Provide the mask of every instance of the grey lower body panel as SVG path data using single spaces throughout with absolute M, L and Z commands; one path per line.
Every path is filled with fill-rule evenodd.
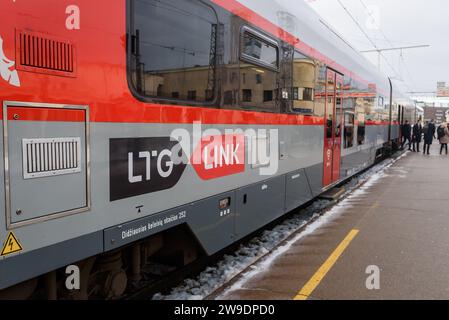
M 51 271 L 68 265 L 96 255 L 103 252 L 103 232 L 99 231 L 91 234 L 33 251 L 0 261 L 0 289 L 4 289 L 19 283 L 23 282 Z
M 314 197 L 318 196 L 319 195 L 323 192 L 323 163 L 321 163 L 310 167 L 305 169 L 305 170 L 311 190 Z
M 341 170 L 341 178 L 344 179 L 349 177 L 363 170 L 369 166 L 374 163 L 375 159 L 376 149 L 365 149 L 342 157 Z
M 286 175 L 286 199 L 285 201 L 286 211 L 289 212 L 299 207 L 304 204 L 313 199 L 313 192 L 308 180 L 305 168 L 292 173 Z
M 242 238 L 257 230 L 280 217 L 285 213 L 285 191 L 286 185 L 285 180 L 285 176 L 280 176 L 275 178 L 237 190 L 237 215 L 235 220 L 236 226 L 236 235 L 238 239 Z
M 185 224 L 190 228 L 207 254 L 212 254 L 228 246 L 233 242 L 234 236 L 235 196 L 234 191 L 208 198 L 203 200 L 146 217 L 104 230 L 104 247 L 105 251 L 111 251 L 177 226 Z M 225 208 L 220 208 L 220 202 L 223 200 L 228 200 L 229 205 Z

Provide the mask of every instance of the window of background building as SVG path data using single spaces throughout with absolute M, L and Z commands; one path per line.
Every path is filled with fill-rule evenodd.
M 214 91 L 210 89 L 207 89 L 205 92 L 206 101 L 213 101 L 214 99 Z
M 231 77 L 231 82 L 236 82 L 238 80 L 238 76 L 236 72 L 232 72 Z
M 303 101 L 313 101 L 314 99 L 314 89 L 312 88 L 303 88 Z
M 245 102 L 251 102 L 252 100 L 252 90 L 248 89 L 243 89 L 242 92 L 242 101 Z
M 271 90 L 265 90 L 263 94 L 264 94 L 264 102 L 272 101 L 273 99 L 273 91 Z
M 225 91 L 224 96 L 224 104 L 227 105 L 232 105 L 234 102 L 233 91 Z
M 278 88 L 279 64 L 279 50 L 276 42 L 265 36 L 251 30 L 244 29 L 241 39 L 241 63 L 240 61 L 241 86 L 243 87 L 242 94 L 241 104 L 243 108 L 254 109 L 264 111 L 279 112 L 279 104 L 274 93 Z M 242 78 L 245 74 L 245 79 Z
M 302 88 L 294 87 L 293 90 L 293 100 L 309 102 L 313 102 L 314 100 L 314 89 L 312 88 Z
M 189 100 L 202 102 L 213 100 L 210 93 L 215 91 L 215 57 L 211 57 L 211 53 L 215 52 L 211 46 L 215 43 L 218 23 L 216 14 L 212 8 L 200 1 L 190 0 L 132 0 L 131 5 L 133 18 L 132 41 L 131 81 L 135 90 L 142 95 L 159 99 L 172 99 Z M 173 92 L 179 93 L 175 99 Z
M 190 90 L 189 92 L 188 90 L 187 99 L 192 101 L 196 101 L 196 96 L 197 98 L 196 91 L 194 90 Z
M 163 94 L 162 93 L 163 85 L 159 84 L 158 83 L 157 92 L 156 94 L 159 96 Z

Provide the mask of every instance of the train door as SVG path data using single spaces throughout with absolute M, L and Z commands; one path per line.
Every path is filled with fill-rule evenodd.
M 343 123 L 344 119 L 343 106 L 343 102 L 341 93 L 343 85 L 343 76 L 339 74 L 336 74 L 335 99 L 336 106 L 335 107 L 334 141 L 333 163 L 333 167 L 332 182 L 337 182 L 340 178 L 341 161 L 342 141 L 342 136 L 344 128 L 344 124 Z
M 398 121 L 397 119 L 399 126 L 399 143 L 400 145 L 403 139 L 403 134 L 402 130 L 404 123 L 404 109 L 400 104 L 398 107 Z
M 328 69 L 326 79 L 326 90 L 325 123 L 324 160 L 323 186 L 326 187 L 336 182 L 340 179 L 341 152 L 342 146 L 342 123 L 343 119 L 342 100 L 340 93 L 343 83 L 343 77 L 332 70 Z

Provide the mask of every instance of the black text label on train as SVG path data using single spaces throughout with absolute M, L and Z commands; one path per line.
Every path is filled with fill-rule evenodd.
M 155 192 L 172 188 L 178 183 L 186 167 L 185 162 L 179 161 L 179 154 L 177 157 L 178 161 L 174 161 L 175 157 L 174 152 L 182 152 L 182 151 L 177 141 L 171 141 L 169 137 L 155 138 L 128 138 L 110 139 L 110 200 L 113 201 Z

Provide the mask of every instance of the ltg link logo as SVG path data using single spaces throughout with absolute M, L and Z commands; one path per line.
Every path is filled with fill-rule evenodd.
M 205 180 L 212 180 L 245 172 L 246 164 L 251 165 L 253 169 L 257 169 L 260 175 L 271 176 L 277 173 L 279 166 L 279 139 L 278 130 L 252 129 L 243 130 L 239 129 L 228 129 L 223 132 L 216 129 L 208 129 L 203 131 L 201 123 L 194 123 L 192 132 L 185 129 L 175 129 L 169 137 L 129 138 L 110 139 L 110 199 L 113 201 L 173 188 L 180 180 L 187 166 L 191 165 L 200 179 Z
M 177 129 L 172 132 L 171 139 L 179 142 L 182 149 L 186 153 L 186 157 L 179 158 L 175 161 L 186 161 L 193 166 L 199 177 L 204 180 L 210 180 L 244 172 L 246 163 L 250 165 L 254 168 L 258 168 L 259 174 L 263 176 L 271 176 L 276 174 L 279 168 L 279 134 L 277 129 L 226 129 L 222 131 L 214 128 L 203 130 L 201 122 L 194 122 L 192 133 L 185 129 Z

